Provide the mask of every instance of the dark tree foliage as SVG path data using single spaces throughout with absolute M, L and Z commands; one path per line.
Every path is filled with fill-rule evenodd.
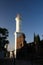
M 4 46 L 9 44 L 9 41 L 7 39 L 9 33 L 7 29 L 5 28 L 0 28 L 0 51 L 4 50 L 5 51 L 6 50 L 7 52 L 7 48 L 4 48 L 6 47 Z
M 34 42 L 39 43 L 40 43 L 40 38 L 39 34 L 37 35 L 36 36 L 34 32 Z

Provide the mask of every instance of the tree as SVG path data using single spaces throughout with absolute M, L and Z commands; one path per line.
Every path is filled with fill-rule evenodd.
M 7 51 L 7 47 L 4 47 L 9 44 L 9 41 L 7 40 L 8 34 L 9 33 L 7 29 L 5 28 L 0 28 L 0 51 L 3 51 L 1 50 L 6 51 Z
M 40 38 L 39 34 L 37 35 L 36 36 L 34 32 L 34 43 L 35 41 L 37 45 L 38 44 L 40 43 Z
M 37 35 L 36 36 L 34 32 L 34 43 L 35 53 L 36 51 L 35 55 L 38 55 L 39 53 L 39 48 L 40 42 L 40 38 L 39 34 Z

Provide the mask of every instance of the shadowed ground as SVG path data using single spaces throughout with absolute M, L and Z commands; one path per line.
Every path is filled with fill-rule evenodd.
M 0 65 L 16 65 L 14 63 L 14 59 L 12 58 L 6 58 L 4 59 L 0 59 Z
M 3 59 L 0 59 L 0 65 L 43 65 L 43 58 L 36 58 L 28 60 L 23 59 L 25 60 L 20 60 L 16 59 L 16 60 L 13 58 L 7 58 Z

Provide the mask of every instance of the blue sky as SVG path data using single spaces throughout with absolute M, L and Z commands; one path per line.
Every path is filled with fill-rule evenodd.
M 8 49 L 14 49 L 14 39 L 15 25 L 16 24 L 15 19 L 16 16 L 19 12 L 22 16 L 22 31 L 25 33 L 26 37 L 26 41 L 28 42 L 32 42 L 33 41 L 34 33 L 35 32 L 37 34 L 39 34 L 41 39 L 43 38 L 42 36 L 43 34 L 43 0 L 0 0 L 0 27 L 7 28 L 9 32 L 9 38 L 8 38 L 10 43 L 9 44 L 10 48 Z

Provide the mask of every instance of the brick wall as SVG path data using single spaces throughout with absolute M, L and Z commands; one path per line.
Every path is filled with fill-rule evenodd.
M 23 47 L 24 45 L 25 36 L 26 35 L 22 34 L 17 38 L 17 49 L 19 49 Z

